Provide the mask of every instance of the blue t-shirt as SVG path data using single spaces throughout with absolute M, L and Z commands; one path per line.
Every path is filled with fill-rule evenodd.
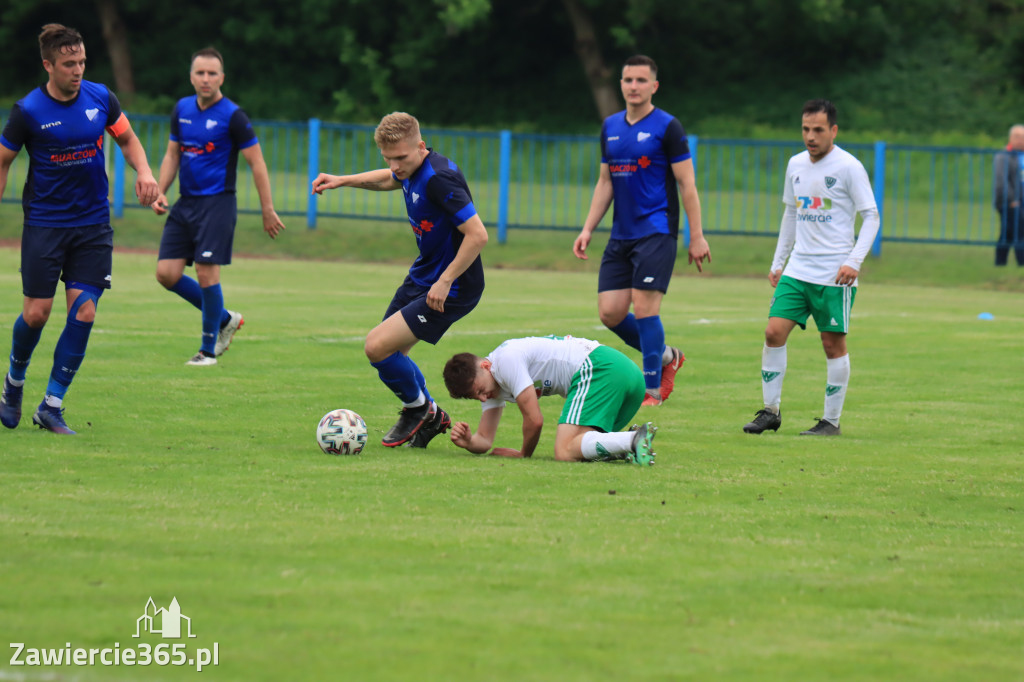
M 204 196 L 235 192 L 238 152 L 259 143 L 248 118 L 239 106 L 224 96 L 205 110 L 198 108 L 197 97 L 193 95 L 179 100 L 172 113 L 170 127 L 170 140 L 179 144 L 182 153 L 179 174 L 179 191 L 182 196 Z
M 410 269 L 409 276 L 418 286 L 431 287 L 454 259 L 464 239 L 464 234 L 456 228 L 477 214 L 464 175 L 453 161 L 429 149 L 429 153 L 418 170 L 402 183 L 409 221 L 415 234 L 420 253 Z M 466 271 L 454 281 L 449 296 L 456 296 L 462 288 L 470 292 L 482 292 L 484 284 L 482 262 L 479 255 Z
M 116 123 L 123 113 L 118 100 L 104 85 L 82 80 L 79 94 L 71 101 L 64 102 L 53 99 L 42 85 L 15 104 L 0 137 L 0 144 L 17 153 L 24 146 L 28 151 L 30 162 L 22 199 L 25 225 L 44 227 L 77 227 L 109 223 L 108 181 L 103 150 L 104 129 Z
M 602 162 L 608 165 L 611 176 L 614 196 L 612 239 L 636 239 L 654 234 L 678 235 L 680 211 L 678 195 L 671 164 L 691 158 L 686 133 L 679 121 L 663 110 L 654 107 L 652 112 L 636 123 L 630 124 L 626 119 L 626 112 L 619 112 L 607 118 L 603 123 L 601 137 Z

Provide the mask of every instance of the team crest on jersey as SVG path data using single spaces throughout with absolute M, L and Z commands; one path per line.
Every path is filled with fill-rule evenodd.
M 218 125 L 218 121 L 210 119 L 209 118 L 206 122 L 206 129 L 209 130 L 217 126 Z
M 98 108 L 86 109 L 85 113 L 89 121 L 93 121 L 96 117 L 99 112 Z
M 652 134 L 645 132 L 638 132 L 637 136 L 637 140 L 638 142 L 642 142 L 650 138 Z
M 835 186 L 836 182 L 837 182 L 837 178 L 830 176 L 825 177 L 826 188 L 830 189 Z
M 414 192 L 412 192 L 412 201 L 415 205 L 417 203 L 420 197 L 421 196 Z

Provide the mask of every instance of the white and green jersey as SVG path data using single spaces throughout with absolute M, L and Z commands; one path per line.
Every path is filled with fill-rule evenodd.
M 785 266 L 784 275 L 806 282 L 824 285 L 835 285 L 835 279 L 842 265 L 847 264 L 858 271 L 878 228 L 876 204 L 868 176 L 861 162 L 837 145 L 823 158 L 813 164 L 806 150 L 790 158 L 786 172 L 783 199 L 787 206 L 771 270 L 776 271 Z M 855 220 L 858 212 L 866 212 L 860 240 L 855 240 Z
M 539 397 L 555 394 L 566 397 L 571 385 L 572 378 L 593 350 L 601 345 L 596 341 L 569 336 L 548 336 L 544 337 L 529 337 L 507 340 L 485 358 L 491 362 L 491 373 L 500 388 L 499 396 L 482 403 L 483 411 L 497 407 L 502 407 L 508 402 L 514 402 L 516 397 L 529 387 L 533 387 Z

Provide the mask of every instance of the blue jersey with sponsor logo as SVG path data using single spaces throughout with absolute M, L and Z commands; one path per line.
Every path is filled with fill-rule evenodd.
M 184 97 L 176 104 L 171 117 L 170 140 L 179 144 L 181 151 L 181 159 L 179 173 L 179 191 L 182 196 L 204 196 L 235 192 L 238 152 L 259 143 L 247 116 L 237 104 L 224 97 L 203 111 L 199 108 L 196 96 Z
M 620 112 L 609 117 L 603 123 L 601 137 L 602 163 L 607 164 L 611 175 L 614 197 L 612 239 L 636 239 L 658 233 L 678 236 L 680 210 L 676 184 L 671 164 L 691 158 L 685 130 L 677 119 L 661 109 L 654 108 L 652 112 L 636 123 L 630 124 L 626 119 L 626 112 Z
M 45 227 L 77 227 L 109 223 L 108 181 L 103 151 L 104 129 L 115 124 L 122 114 L 118 100 L 104 85 L 82 80 L 79 94 L 73 100 L 62 102 L 51 97 L 43 85 L 16 103 L 0 137 L 0 144 L 17 153 L 23 145 L 28 151 L 30 162 L 22 199 L 25 225 Z
M 477 214 L 464 175 L 453 161 L 429 149 L 429 153 L 418 170 L 402 183 L 409 221 L 415 234 L 420 253 L 410 269 L 409 276 L 418 286 L 431 287 L 451 263 L 462 244 L 465 235 L 456 228 Z M 482 292 L 484 285 L 482 259 L 478 256 L 468 269 L 454 281 L 449 296 L 456 296 L 462 288 L 468 292 Z

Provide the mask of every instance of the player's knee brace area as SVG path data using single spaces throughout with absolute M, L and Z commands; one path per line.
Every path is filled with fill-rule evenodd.
M 81 293 L 75 299 L 68 311 L 68 321 L 77 320 L 77 316 L 80 309 L 87 301 L 92 301 L 94 310 L 98 307 L 98 301 L 102 293 L 102 289 L 88 285 L 78 283 L 74 283 L 68 287 L 73 288 L 80 289 Z

